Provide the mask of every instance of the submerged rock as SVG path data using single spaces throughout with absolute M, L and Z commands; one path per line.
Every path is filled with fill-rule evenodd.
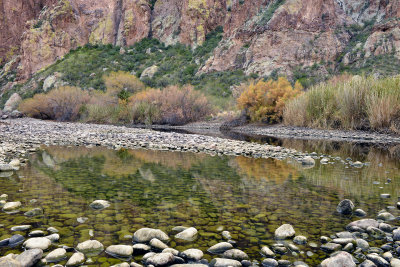
M 239 261 L 231 259 L 218 258 L 215 258 L 210 262 L 210 266 L 213 267 L 241 267 L 242 265 Z
M 57 248 L 49 253 L 45 258 L 46 262 L 52 262 L 50 263 L 57 262 L 58 262 L 66 258 L 67 256 L 67 251 L 63 248 Z
M 92 202 L 89 206 L 93 209 L 99 210 L 107 208 L 111 205 L 110 204 L 108 201 L 104 200 L 96 200 Z
M 355 207 L 352 201 L 348 199 L 344 199 L 338 204 L 337 208 L 337 212 L 344 215 L 348 215 L 352 214 L 353 210 Z
M 150 240 L 149 244 L 156 249 L 161 250 L 168 248 L 168 245 L 167 245 L 160 240 L 156 238 L 154 238 Z
M 151 239 L 156 238 L 164 242 L 169 240 L 169 239 L 168 235 L 161 230 L 157 229 L 147 228 L 141 228 L 134 233 L 133 237 L 133 241 L 136 242 L 142 243 L 149 242 Z
M 132 246 L 124 245 L 112 245 L 108 247 L 107 246 L 106 252 L 112 256 L 123 257 L 129 257 L 133 254 L 133 250 Z
M 25 216 L 30 217 L 38 216 L 43 215 L 43 210 L 40 208 L 35 208 L 31 210 L 24 213 Z
M 22 205 L 20 201 L 15 201 L 17 202 L 8 202 L 3 206 L 3 210 L 6 211 L 12 211 L 17 209 L 21 207 L 21 205 Z
M 77 245 L 77 250 L 85 254 L 97 254 L 104 250 L 104 247 L 99 241 L 95 240 L 87 240 Z
M 357 227 L 362 229 L 365 230 L 370 226 L 375 227 L 379 227 L 379 223 L 374 219 L 362 219 L 349 223 L 346 227 L 346 229 L 351 230 L 353 226 L 354 227 Z
M 77 266 L 85 262 L 85 258 L 84 254 L 80 252 L 77 252 L 73 254 L 68 261 L 67 260 L 66 266 Z
M 249 259 L 248 255 L 244 252 L 238 249 L 231 249 L 226 251 L 222 254 L 223 258 L 234 259 L 240 261 Z
M 274 267 L 278 266 L 278 261 L 274 260 L 276 259 L 271 259 L 271 258 L 269 259 L 264 259 L 262 262 L 262 266 L 265 267 Z
M 196 238 L 198 232 L 196 228 L 192 227 L 190 227 L 175 235 L 175 238 L 180 239 L 187 241 L 194 241 Z
M 219 254 L 224 252 L 228 250 L 233 248 L 232 244 L 231 244 L 227 242 L 220 242 L 210 247 L 207 251 L 210 253 L 215 254 Z
M 27 249 L 33 249 L 37 248 L 43 250 L 47 250 L 51 244 L 51 241 L 48 239 L 44 237 L 34 237 L 36 238 L 31 238 L 26 241 L 25 241 L 24 245 L 26 248 Z
M 295 235 L 295 231 L 291 224 L 284 224 L 283 225 L 276 229 L 275 232 L 275 238 L 278 239 L 284 239 L 293 237 Z
M 261 254 L 265 257 L 273 258 L 275 255 L 275 254 L 269 247 L 265 246 L 263 246 L 261 250 Z

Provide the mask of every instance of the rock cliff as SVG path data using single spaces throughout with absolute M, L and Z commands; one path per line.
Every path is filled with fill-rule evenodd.
M 222 25 L 224 32 L 224 37 L 205 64 L 199 69 L 199 73 L 239 69 L 243 69 L 247 74 L 254 73 L 262 75 L 269 75 L 275 72 L 291 74 L 296 67 L 310 67 L 320 63 L 325 69 L 334 69 L 338 64 L 347 65 L 354 64 L 372 57 L 389 54 L 400 60 L 400 0 L 205 0 L 18 0 L 0 0 L 0 66 L 11 61 L 7 68 L 17 68 L 19 79 L 25 80 L 38 71 L 60 59 L 72 49 L 85 44 L 110 44 L 124 46 L 131 45 L 145 37 L 156 38 L 168 45 L 181 43 L 195 47 L 203 43 L 207 34 Z

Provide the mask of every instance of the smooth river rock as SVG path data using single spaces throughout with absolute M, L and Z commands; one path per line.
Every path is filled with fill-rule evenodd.
M 16 260 L 22 265 L 20 266 L 30 267 L 34 265 L 42 258 L 43 252 L 41 249 L 30 249 L 25 251 L 16 257 Z
M 369 227 L 371 226 L 376 228 L 379 227 L 379 223 L 374 219 L 362 219 L 360 220 L 354 221 L 350 223 L 346 226 L 346 229 L 351 230 L 353 226 L 354 227 L 357 227 L 365 230 Z
M 66 266 L 77 266 L 81 264 L 85 261 L 85 257 L 83 253 L 79 252 L 77 252 L 73 254 L 68 261 L 67 260 Z
M 21 207 L 21 205 L 22 205 L 20 201 L 15 201 L 17 202 L 8 202 L 3 206 L 3 210 L 6 211 L 12 211 L 17 209 Z
M 232 244 L 231 244 L 227 242 L 220 242 L 210 247 L 207 251 L 210 253 L 215 254 L 219 254 L 224 252 L 228 250 L 233 248 Z
M 58 262 L 66 258 L 67 256 L 67 251 L 63 248 L 57 248 L 49 253 L 45 258 L 46 262 L 55 263 L 53 262 Z
M 163 266 L 171 264 L 174 260 L 175 258 L 173 254 L 168 252 L 169 253 L 162 253 L 154 254 L 146 259 L 145 261 L 147 265 L 159 266 Z
M 356 265 L 353 260 L 353 258 L 350 253 L 344 252 L 342 251 L 331 257 L 322 261 L 321 266 L 322 267 L 356 267 Z
M 143 243 L 149 242 L 151 239 L 156 238 L 164 242 L 169 240 L 169 239 L 168 235 L 161 230 L 157 229 L 147 228 L 141 228 L 135 232 L 133 236 L 133 240 L 134 242 Z
M 337 212 L 343 215 L 348 215 L 352 214 L 353 210 L 355 207 L 355 206 L 352 201 L 348 199 L 343 199 L 338 205 L 336 211 L 337 209 Z
M 215 258 L 210 262 L 210 266 L 213 267 L 241 267 L 242 265 L 239 261 L 231 259 L 218 258 Z
M 196 238 L 198 232 L 196 228 L 192 227 L 190 227 L 175 235 L 175 238 L 180 239 L 187 241 L 194 241 Z
M 93 209 L 99 210 L 107 208 L 111 205 L 110 204 L 108 201 L 104 200 L 96 200 L 92 202 L 89 206 Z
M 291 224 L 284 224 L 275 230 L 275 238 L 278 239 L 284 239 L 293 237 L 295 235 L 295 231 Z
M 204 255 L 202 251 L 198 249 L 195 249 L 191 248 L 193 249 L 188 249 L 182 252 L 182 257 L 188 260 L 196 261 L 200 261 Z
M 104 250 L 104 247 L 99 241 L 95 240 L 88 240 L 78 244 L 76 249 L 81 252 L 85 254 L 95 254 L 99 253 Z
M 249 259 L 248 255 L 244 252 L 238 249 L 231 249 L 226 251 L 222 254 L 223 258 L 234 259 L 240 261 Z
M 37 249 L 47 250 L 51 244 L 51 241 L 48 239 L 44 237 L 34 237 L 36 238 L 31 238 L 24 242 L 24 245 L 26 249 L 32 249 L 39 248 Z
M 124 257 L 129 257 L 133 254 L 133 250 L 132 246 L 124 245 L 112 245 L 106 248 L 106 253 L 110 254 L 111 256 Z

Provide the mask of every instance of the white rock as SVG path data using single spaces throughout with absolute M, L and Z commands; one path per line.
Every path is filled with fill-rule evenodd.
M 45 258 L 46 262 L 58 262 L 62 260 L 67 257 L 67 253 L 65 249 L 63 248 L 57 248 L 49 253 Z
M 18 202 L 8 202 L 3 206 L 3 210 L 6 211 L 12 211 L 21 207 L 21 205 L 22 205 L 20 201 L 16 201 Z
M 47 250 L 51 244 L 51 241 L 48 239 L 44 237 L 37 237 L 35 238 L 31 238 L 24 242 L 24 245 L 26 249 L 33 249 L 38 248 L 43 250 Z
M 289 224 L 283 224 L 283 225 L 276 229 L 275 234 L 275 238 L 280 239 L 284 239 L 293 237 L 295 235 L 295 231 L 291 225 Z
M 67 260 L 66 266 L 76 266 L 81 264 L 85 261 L 85 257 L 83 253 L 79 252 L 77 252 L 73 254 L 68 261 Z

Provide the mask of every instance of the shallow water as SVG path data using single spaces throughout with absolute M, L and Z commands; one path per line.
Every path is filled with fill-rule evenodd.
M 11 225 L 32 224 L 34 230 L 53 226 L 60 230 L 60 244 L 75 246 L 80 242 L 90 239 L 89 230 L 93 230 L 95 238 L 106 246 L 114 244 L 132 244 L 130 236 L 138 229 L 144 227 L 160 228 L 172 237 L 168 245 L 181 251 L 187 248 L 198 248 L 206 252 L 207 248 L 223 240 L 220 233 L 222 229 L 230 231 L 239 248 L 245 251 L 252 259 L 263 260 L 259 252 L 264 244 L 271 245 L 275 242 L 273 236 L 275 229 L 284 223 L 293 224 L 297 234 L 308 236 L 308 242 L 315 242 L 320 245 L 319 239 L 321 235 L 330 235 L 343 230 L 347 223 L 358 218 L 341 216 L 335 213 L 338 202 L 344 198 L 352 199 L 357 208 L 363 208 L 370 217 L 375 217 L 378 211 L 395 205 L 400 192 L 400 173 L 396 147 L 388 151 L 373 147 L 327 144 L 315 142 L 307 143 L 287 140 L 284 146 L 323 153 L 370 162 L 370 166 L 358 169 L 333 159 L 333 164 L 319 165 L 307 170 L 290 160 L 256 159 L 241 157 L 223 157 L 177 152 L 134 150 L 109 150 L 101 148 L 45 147 L 39 152 L 31 156 L 29 164 L 11 176 L 0 178 L 0 193 L 7 193 L 10 201 L 20 201 L 24 204 L 20 213 L 11 215 L 0 212 L 0 240 L 12 236 Z M 328 255 L 318 249 L 305 245 L 300 247 L 303 252 L 311 251 L 315 254 L 309 258 L 305 253 L 284 255 L 281 259 L 300 260 L 314 266 Z M 200 231 L 198 237 L 194 242 L 184 243 L 175 240 L 171 229 L 177 225 L 194 226 Z M 108 266 L 122 261 L 103 253 L 92 258 L 94 265 Z M 94 211 L 88 206 L 95 199 L 106 199 L 112 202 L 111 207 L 101 211 Z M 26 218 L 22 213 L 36 207 L 43 207 L 44 217 Z M 0 248 L 0 254 L 21 253 L 22 247 L 12 249 Z M 388 199 L 380 199 L 380 193 L 390 193 L 392 197 Z M 88 217 L 87 221 L 83 224 L 76 221 L 80 217 Z M 400 215 L 397 210 L 390 210 L 396 216 Z M 214 256 L 206 253 L 205 258 L 210 259 Z M 392 183 L 385 183 L 389 177 Z M 27 236 L 29 231 L 20 234 Z

